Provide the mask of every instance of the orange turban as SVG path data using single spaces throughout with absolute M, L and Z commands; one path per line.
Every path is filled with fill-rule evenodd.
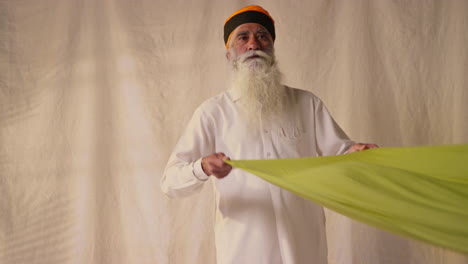
M 234 12 L 230 17 L 226 19 L 224 26 L 224 39 L 225 45 L 228 50 L 229 46 L 229 43 L 232 33 L 239 25 L 247 23 L 257 23 L 265 27 L 271 35 L 273 40 L 275 40 L 275 35 L 274 20 L 266 10 L 259 6 L 255 5 L 250 5 L 252 6 L 247 6 Z

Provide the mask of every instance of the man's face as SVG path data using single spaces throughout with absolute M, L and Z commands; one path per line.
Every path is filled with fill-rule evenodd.
M 273 50 L 273 42 L 272 38 L 270 34 L 262 25 L 255 23 L 246 23 L 237 27 L 233 32 L 231 37 L 230 50 L 226 53 L 227 59 L 231 61 L 237 57 L 242 55 L 246 52 L 252 50 L 259 50 L 271 55 Z

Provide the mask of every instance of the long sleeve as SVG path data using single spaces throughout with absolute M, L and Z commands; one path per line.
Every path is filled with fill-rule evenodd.
M 354 142 L 348 138 L 348 137 L 345 133 L 334 120 L 321 100 L 317 98 L 315 105 L 315 124 L 317 143 L 317 151 L 320 156 L 324 156 L 337 155 L 345 153 Z
M 165 168 L 164 173 L 161 179 L 161 187 L 164 193 L 171 197 L 185 197 L 200 191 L 203 185 L 209 178 L 203 171 L 201 167 L 201 158 L 214 152 L 214 135 L 212 134 L 213 128 L 211 120 L 204 114 L 200 107 L 194 113 L 189 123 L 174 149 Z

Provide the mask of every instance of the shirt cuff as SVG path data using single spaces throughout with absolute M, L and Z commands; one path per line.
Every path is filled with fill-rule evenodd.
M 201 181 L 207 181 L 209 178 L 209 176 L 204 173 L 206 172 L 203 171 L 201 162 L 202 158 L 200 158 L 192 164 L 192 170 L 194 177 Z

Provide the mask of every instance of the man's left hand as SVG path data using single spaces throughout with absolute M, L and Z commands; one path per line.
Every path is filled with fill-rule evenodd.
M 346 153 L 351 153 L 360 151 L 373 148 L 378 148 L 379 146 L 375 144 L 361 143 L 357 143 L 359 144 L 352 145 L 348 150 Z

